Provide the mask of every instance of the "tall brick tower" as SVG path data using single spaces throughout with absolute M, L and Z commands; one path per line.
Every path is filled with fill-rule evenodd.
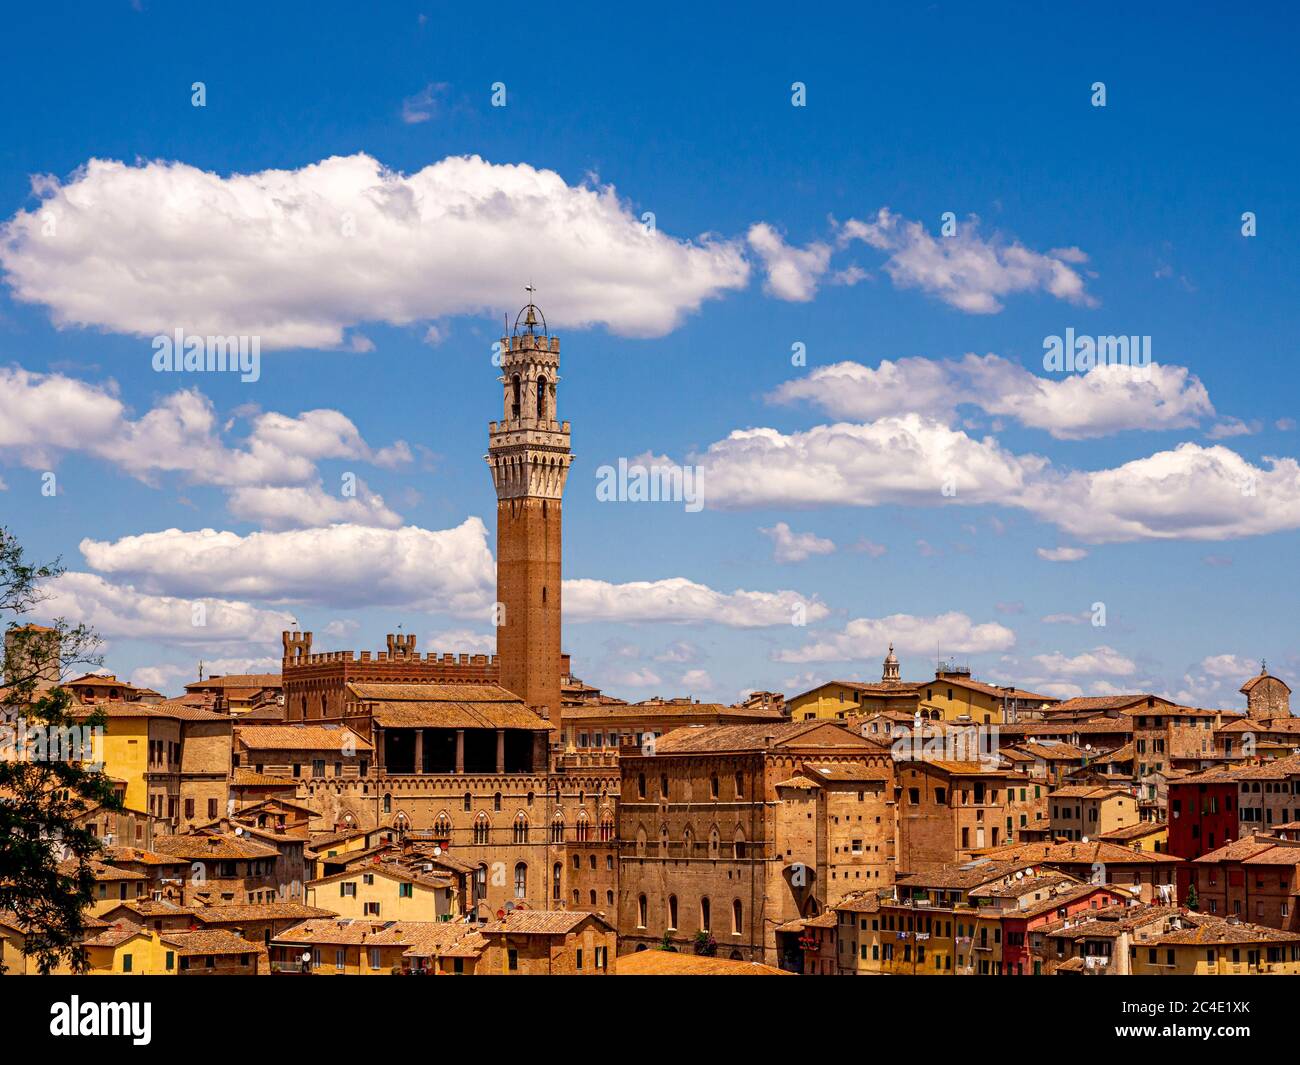
M 561 507 L 563 490 L 571 460 L 569 423 L 556 421 L 560 338 L 548 335 L 544 316 L 531 300 L 533 289 L 529 286 L 530 302 L 518 313 L 512 334 L 501 341 L 504 418 L 489 423 L 489 462 L 498 499 L 497 596 L 505 615 L 498 618 L 497 643 L 501 685 L 561 727 Z

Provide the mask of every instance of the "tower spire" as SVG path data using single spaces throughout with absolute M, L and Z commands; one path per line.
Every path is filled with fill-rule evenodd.
M 498 499 L 497 580 L 497 640 L 500 684 L 559 725 L 561 712 L 561 503 L 571 459 L 569 423 L 557 420 L 560 338 L 548 335 L 545 316 L 533 300 L 536 288 L 531 281 L 524 287 L 530 300 L 518 313 L 510 336 L 502 338 L 503 419 L 490 423 L 488 461 Z

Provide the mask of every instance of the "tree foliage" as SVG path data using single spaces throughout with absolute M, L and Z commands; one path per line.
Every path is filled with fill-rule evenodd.
M 93 898 L 94 880 L 89 862 L 103 850 L 97 836 L 77 820 L 94 808 L 121 809 L 121 804 L 102 766 L 68 757 L 67 740 L 102 728 L 104 715 L 74 706 L 71 691 L 61 686 L 72 668 L 100 666 L 99 637 L 87 626 L 56 619 L 50 627 L 27 628 L 25 617 L 47 596 L 45 585 L 64 571 L 59 560 L 44 564 L 27 562 L 21 543 L 6 529 L 0 527 L 0 624 L 5 628 L 4 687 L 0 689 L 0 915 L 25 933 L 25 954 L 34 958 L 39 972 L 46 973 L 65 963 L 76 972 L 84 969 L 84 917 Z

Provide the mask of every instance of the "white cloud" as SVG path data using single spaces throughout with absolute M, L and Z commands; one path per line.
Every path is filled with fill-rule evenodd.
M 278 527 L 341 520 L 392 526 L 402 521 L 359 481 L 356 498 L 332 498 L 324 492 L 316 463 L 326 459 L 346 459 L 389 468 L 411 461 L 411 452 L 405 441 L 377 449 L 367 443 L 353 422 L 337 410 L 315 409 L 293 416 L 272 412 L 247 413 L 250 429 L 244 441 L 227 441 L 233 418 L 223 427 L 209 398 L 192 388 L 167 394 L 137 419 L 109 388 L 91 385 L 59 374 L 38 374 L 16 367 L 0 368 L 0 456 L 10 457 L 32 468 L 49 468 L 64 452 L 79 452 L 110 463 L 125 473 L 153 486 L 163 474 L 176 474 L 188 483 L 218 486 L 229 491 L 231 512 L 237 517 Z
M 234 517 L 261 525 L 269 530 L 319 526 L 340 523 L 395 528 L 403 525 L 401 516 L 386 506 L 383 497 L 372 491 L 358 478 L 355 496 L 345 497 L 328 494 L 320 483 L 308 486 L 242 487 L 230 491 L 229 510 Z
M 401 111 L 402 121 L 407 124 L 419 124 L 429 121 L 439 110 L 442 98 L 449 87 L 447 83 L 430 83 L 419 92 L 403 100 Z
M 290 626 L 292 619 L 288 613 L 261 609 L 240 601 L 206 595 L 190 597 L 149 594 L 128 585 L 112 584 L 96 574 L 69 571 L 45 585 L 49 595 L 38 607 L 43 618 L 63 617 L 74 623 L 86 623 L 106 638 L 149 639 L 172 645 L 204 645 L 232 643 L 250 645 L 278 643 L 282 631 Z
M 661 677 L 648 667 L 634 670 L 611 673 L 605 680 L 605 684 L 627 687 L 640 688 L 656 686 L 662 683 Z
M 918 222 L 907 221 L 881 207 L 872 223 L 851 219 L 840 228 L 839 239 L 842 245 L 858 239 L 890 256 L 883 267 L 898 288 L 916 287 L 967 313 L 997 313 L 1003 309 L 1002 298 L 1018 292 L 1043 291 L 1077 305 L 1094 306 L 1096 301 L 1085 292 L 1083 277 L 1070 264 L 1080 265 L 1088 259 L 1078 248 L 1052 249 L 1047 255 L 1030 250 L 1017 241 L 1008 243 L 995 237 L 987 240 L 979 235 L 977 218 L 960 224 L 954 236 L 935 238 Z
M 784 563 L 803 561 L 811 556 L 831 554 L 835 551 L 835 545 L 831 540 L 819 537 L 811 532 L 794 533 L 786 522 L 779 522 L 771 527 L 760 528 L 760 532 L 770 538 L 774 543 L 773 556 L 775 561 Z
M 637 581 L 617 584 L 591 579 L 565 580 L 563 589 L 566 622 L 647 622 L 712 624 L 738 628 L 749 628 L 792 624 L 797 609 L 802 607 L 810 623 L 829 615 L 828 608 L 815 597 L 806 597 L 792 591 L 758 592 L 740 590 L 724 593 L 684 578 L 670 578 L 654 581 Z
M 975 654 L 1007 650 L 1015 646 L 1015 633 L 997 622 L 975 623 L 967 614 L 951 611 L 943 614 L 929 617 L 897 614 L 881 618 L 860 618 L 852 620 L 838 633 L 813 634 L 812 639 L 802 647 L 779 651 L 773 656 L 776 661 L 795 663 L 877 660 L 883 659 L 887 645 L 892 641 L 899 653 L 932 654 L 937 645 L 944 653 Z
M 1234 680 L 1239 685 L 1259 673 L 1259 662 L 1244 656 L 1227 654 L 1204 657 L 1199 664 L 1199 668 L 1212 677 Z
M 439 653 L 475 653 L 492 654 L 496 653 L 496 634 L 479 632 L 465 628 L 459 628 L 432 633 L 427 637 L 426 646 L 427 651 Z
M 1205 386 L 1184 367 L 1152 363 L 1144 367 L 1102 364 L 1085 373 L 1047 379 L 997 355 L 967 355 L 961 360 L 937 360 L 915 357 L 881 361 L 876 369 L 850 360 L 820 367 L 777 388 L 769 398 L 777 402 L 809 401 L 833 417 L 867 421 L 906 410 L 954 423 L 958 406 L 968 405 L 1046 432 L 1059 439 L 1084 439 L 1126 430 L 1182 428 L 1215 414 Z
M 1300 464 L 1293 458 L 1265 457 L 1258 467 L 1224 446 L 1203 447 L 1189 443 L 1111 468 L 1095 471 L 1060 471 L 1039 455 L 1009 453 L 991 436 L 980 440 L 920 414 L 905 414 L 862 424 L 842 422 L 787 434 L 771 428 L 740 429 L 710 446 L 697 460 L 705 467 L 709 506 L 717 508 L 911 505 L 999 505 L 1023 509 L 1088 544 L 1153 539 L 1223 540 L 1300 528 Z M 1087 554 L 1082 548 L 1039 549 L 1040 558 L 1070 562 Z
M 1034 661 L 1051 674 L 1072 676 L 1100 674 L 1116 676 L 1133 676 L 1137 671 L 1137 664 L 1120 652 L 1108 646 L 1100 646 L 1092 650 L 1069 656 L 1056 652 L 1034 656 Z
M 752 225 L 747 234 L 747 240 L 751 248 L 759 255 L 766 273 L 764 290 L 777 298 L 789 301 L 808 302 L 814 297 L 820 280 L 830 266 L 831 246 L 816 241 L 801 249 L 787 244 L 782 236 L 769 224 L 761 222 Z M 843 283 L 852 283 L 859 279 L 852 275 L 843 278 Z
M 368 155 L 356 153 L 293 169 L 224 176 L 181 163 L 153 161 L 132 165 L 92 158 L 64 184 L 48 176 L 33 183 L 43 202 L 0 227 L 0 262 L 17 299 L 47 306 L 57 326 L 84 325 L 147 338 L 182 326 L 190 334 L 259 335 L 264 348 L 341 346 L 347 329 L 372 320 L 401 325 L 455 315 L 497 313 L 524 277 L 546 278 L 541 300 L 551 327 L 603 325 L 621 335 L 662 336 L 707 300 L 746 286 L 750 269 L 740 244 L 703 237 L 692 243 L 646 226 L 610 186 L 569 185 L 558 173 L 525 165 L 492 164 L 476 156 L 446 158 L 408 176 L 386 168 Z M 44 235 L 42 217 L 54 218 L 56 236 Z
M 1015 499 L 1047 461 L 1033 456 L 1018 457 L 1003 450 L 991 437 L 978 441 L 935 420 L 916 414 L 908 414 L 864 424 L 836 423 L 786 435 L 769 428 L 737 430 L 709 447 L 699 461 L 705 466 L 708 504 L 719 507 L 850 505 L 871 506 L 886 504 L 937 505 L 946 502 L 977 504 Z
M 231 531 L 173 529 L 125 537 L 112 542 L 83 539 L 79 548 L 93 570 L 138 582 L 148 591 L 177 595 L 231 594 L 273 602 L 318 603 L 340 608 L 370 605 L 398 605 L 463 614 L 488 610 L 496 574 L 482 521 L 473 516 L 451 530 L 431 531 L 411 526 L 389 530 L 345 524 L 278 532 L 256 532 L 241 536 Z
M 1300 465 L 1292 458 L 1264 457 L 1265 467 L 1257 467 L 1223 445 L 1204 447 L 1188 442 L 1171 449 L 1109 469 L 1092 472 L 1081 471 L 1041 478 L 1021 500 L 1024 506 L 1078 538 L 1094 543 L 1155 539 L 1223 540 L 1300 528 Z
M 1088 551 L 1080 548 L 1063 546 L 1055 548 L 1036 548 L 1036 554 L 1041 559 L 1053 562 L 1072 562 L 1081 560 L 1088 556 Z
M 708 672 L 702 669 L 693 669 L 684 673 L 681 679 L 681 684 L 688 692 L 703 691 L 707 692 L 713 689 L 714 683 Z
M 689 664 L 698 661 L 702 656 L 701 650 L 693 643 L 683 640 L 678 640 L 669 644 L 654 656 L 655 661 L 668 663 Z

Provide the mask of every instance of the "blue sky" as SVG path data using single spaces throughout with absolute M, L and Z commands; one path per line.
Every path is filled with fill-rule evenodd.
M 583 678 L 628 698 L 682 694 L 730 702 L 748 688 L 797 691 L 819 679 L 877 676 L 886 639 L 898 641 L 905 677 L 925 677 L 938 646 L 985 678 L 1058 693 L 1154 690 L 1203 705 L 1241 706 L 1236 689 L 1261 656 L 1285 679 L 1296 675 L 1294 563 L 1300 515 L 1296 386 L 1295 16 L 1283 5 L 1236 11 L 934 4 L 922 10 L 790 11 L 743 19 L 687 4 L 631 15 L 600 6 L 464 5 L 163 5 L 45 6 L 10 15 L 0 86 L 7 103 L 0 172 L 0 517 L 38 557 L 61 554 L 71 573 L 48 605 L 98 625 L 115 671 L 175 693 L 203 659 L 227 670 L 268 665 L 286 616 L 315 631 L 320 649 L 377 647 L 399 623 L 429 650 L 488 648 L 494 498 L 482 454 L 501 399 L 489 348 L 529 282 L 564 343 L 559 413 L 573 423 L 574 460 L 565 505 L 565 644 Z M 704 468 L 706 508 L 596 500 L 597 467 L 647 454 Z M 153 372 L 151 337 L 177 329 L 260 336 L 261 378 Z M 1042 365 L 1044 338 L 1066 332 L 1150 336 L 1155 376 L 1051 374 Z M 356 500 L 339 494 L 347 472 L 365 486 Z

